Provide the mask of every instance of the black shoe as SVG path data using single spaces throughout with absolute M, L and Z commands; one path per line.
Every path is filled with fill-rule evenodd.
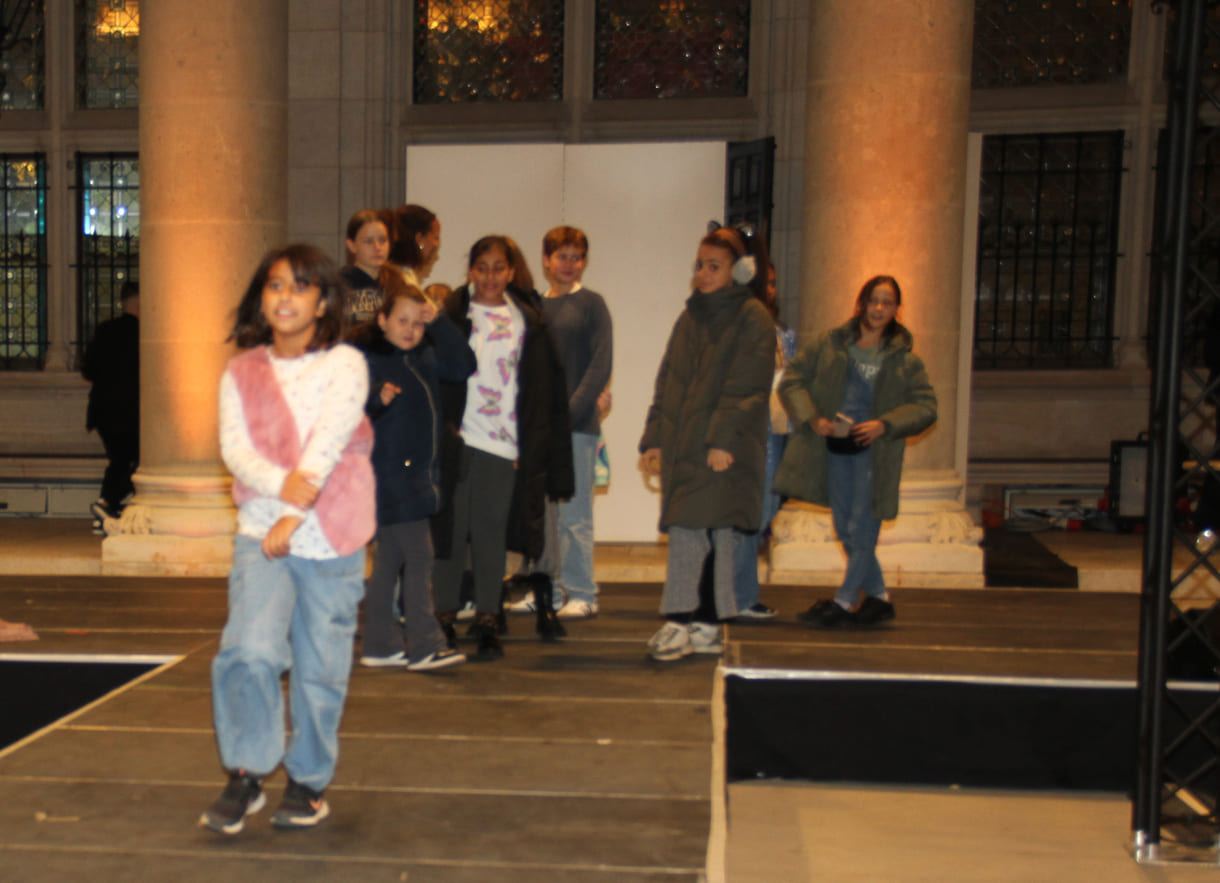
M 450 650 L 457 650 L 457 639 L 454 614 L 449 614 L 437 614 L 437 619 L 448 646 Z
M 228 835 L 238 834 L 244 827 L 245 818 L 261 810 L 265 805 L 266 799 L 261 790 L 260 778 L 247 774 L 243 769 L 230 773 L 229 781 L 221 795 L 200 817 L 199 825 L 215 832 Z
M 468 659 L 475 662 L 486 662 L 498 660 L 504 656 L 504 650 L 497 634 L 497 629 L 494 616 L 489 614 L 480 614 L 473 628 L 474 633 L 477 643 L 475 654 Z
M 817 602 L 807 610 L 797 615 L 798 621 L 812 628 L 836 628 L 848 626 L 855 623 L 856 615 L 844 608 L 832 599 L 824 599 Z
M 272 815 L 270 821 L 273 826 L 283 829 L 297 829 L 316 826 L 329 816 L 330 808 L 321 791 L 316 791 L 289 778 L 280 806 Z
M 90 513 L 94 519 L 101 520 L 109 518 L 114 519 L 119 517 L 121 513 L 120 509 L 111 507 L 102 500 L 97 500 L 90 504 L 89 509 Z
M 566 629 L 559 620 L 553 605 L 553 582 L 547 574 L 536 574 L 534 581 L 534 591 L 536 622 L 536 630 L 542 641 L 547 642 L 556 642 L 561 637 L 566 636 Z
M 877 625 L 894 619 L 896 615 L 894 606 L 891 602 L 872 596 L 867 596 L 856 613 L 855 618 L 856 623 L 860 625 Z

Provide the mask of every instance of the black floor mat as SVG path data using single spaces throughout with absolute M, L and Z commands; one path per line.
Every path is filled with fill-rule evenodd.
M 985 528 L 983 547 L 985 585 L 989 587 L 1012 588 L 1078 588 L 1077 570 L 1052 553 L 1030 533 L 996 528 Z

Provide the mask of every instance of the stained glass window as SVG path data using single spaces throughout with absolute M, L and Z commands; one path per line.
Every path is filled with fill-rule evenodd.
M 984 140 L 979 213 L 974 354 L 974 368 L 1103 368 L 1111 365 L 1113 305 L 1117 270 L 1118 211 L 1122 171 L 1123 135 L 1122 131 L 1084 133 L 987 136 Z
M 1124 81 L 1128 68 L 1132 17 L 1131 0 L 975 0 L 972 84 L 974 88 L 992 88 L 1051 85 L 1102 84 Z
M 46 290 L 47 253 L 45 212 L 47 191 L 45 154 L 0 154 L 0 174 L 3 184 L 0 190 L 0 297 L 0 367 L 7 369 L 35 369 L 43 367 L 47 346 Z
M 76 106 L 83 109 L 132 108 L 138 106 L 139 0 L 75 0 L 76 58 L 75 82 Z
M 564 0 L 414 0 L 414 103 L 435 104 L 466 102 L 559 101 L 563 96 L 563 68 Z
M 78 256 L 79 342 L 82 346 L 91 339 L 98 323 L 121 313 L 120 294 L 124 282 L 138 280 L 140 229 L 139 164 L 137 154 L 79 154 L 77 158 L 79 211 L 80 217 Z
M 45 105 L 45 8 L 42 0 L 23 0 L 23 2 L 6 4 L 4 10 L 0 10 L 0 110 L 42 109 Z
M 750 0 L 598 0 L 595 7 L 594 92 L 595 99 L 620 99 L 738 97 L 747 96 L 749 58 Z

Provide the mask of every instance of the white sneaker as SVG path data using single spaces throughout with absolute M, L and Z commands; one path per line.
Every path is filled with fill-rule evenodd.
M 722 627 L 717 624 L 694 622 L 689 627 L 691 651 L 700 654 L 719 654 L 723 653 Z
M 535 594 L 531 589 L 518 601 L 507 604 L 504 609 L 510 614 L 517 615 L 532 614 L 536 612 Z M 567 605 L 559 600 L 565 596 L 562 590 L 556 589 L 554 593 L 553 604 L 560 604 L 555 608 L 557 612 Z M 589 615 L 596 615 L 596 604 L 593 604 L 594 613 Z M 575 619 L 584 617 L 571 617 Z
M 588 601 L 581 599 L 573 599 L 568 601 L 556 611 L 557 618 L 561 620 L 571 620 L 586 619 L 596 617 L 599 612 L 599 606 L 597 601 Z
M 465 663 L 468 659 L 464 654 L 452 649 L 447 649 L 434 652 L 416 662 L 411 662 L 406 665 L 407 671 L 433 671 Z
M 693 652 L 690 629 L 684 624 L 672 622 L 668 622 L 652 636 L 648 643 L 649 652 L 653 659 L 660 661 L 672 661 L 685 657 Z
M 474 619 L 476 612 L 476 607 L 474 601 L 466 601 L 464 605 L 456 612 L 456 620 L 465 622 Z
M 381 657 L 365 656 L 360 657 L 360 664 L 365 667 L 378 668 L 407 667 L 408 663 L 408 659 L 404 651 L 400 651 L 389 656 Z
M 507 604 L 504 609 L 511 614 L 532 614 L 536 612 L 535 597 L 533 591 L 531 590 L 526 592 L 520 600 Z

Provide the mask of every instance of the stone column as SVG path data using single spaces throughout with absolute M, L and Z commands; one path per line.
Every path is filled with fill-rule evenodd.
M 103 551 L 103 573 L 220 575 L 227 572 L 234 524 L 227 473 L 219 459 L 217 383 L 233 347 L 226 342 L 234 310 L 263 252 L 284 238 L 286 210 L 287 88 L 287 0 L 213 0 L 159 0 L 142 8 L 140 51 L 141 269 L 141 463 L 135 477 L 136 495 L 118 523 L 108 522 Z
M 973 342 L 961 339 L 963 237 L 973 4 L 968 0 L 820 0 L 811 9 L 807 106 L 800 336 L 803 343 L 848 319 L 861 284 L 878 273 L 895 276 L 904 290 L 900 319 L 914 334 L 917 353 L 925 360 L 939 399 L 939 424 L 908 444 L 899 519 L 884 526 L 878 552 L 890 585 L 982 585 L 981 535 L 961 504 L 963 477 L 957 473 L 959 383 L 967 382 L 958 353 Z M 776 519 L 772 579 L 838 584 L 844 563 L 827 511 L 793 505 Z

